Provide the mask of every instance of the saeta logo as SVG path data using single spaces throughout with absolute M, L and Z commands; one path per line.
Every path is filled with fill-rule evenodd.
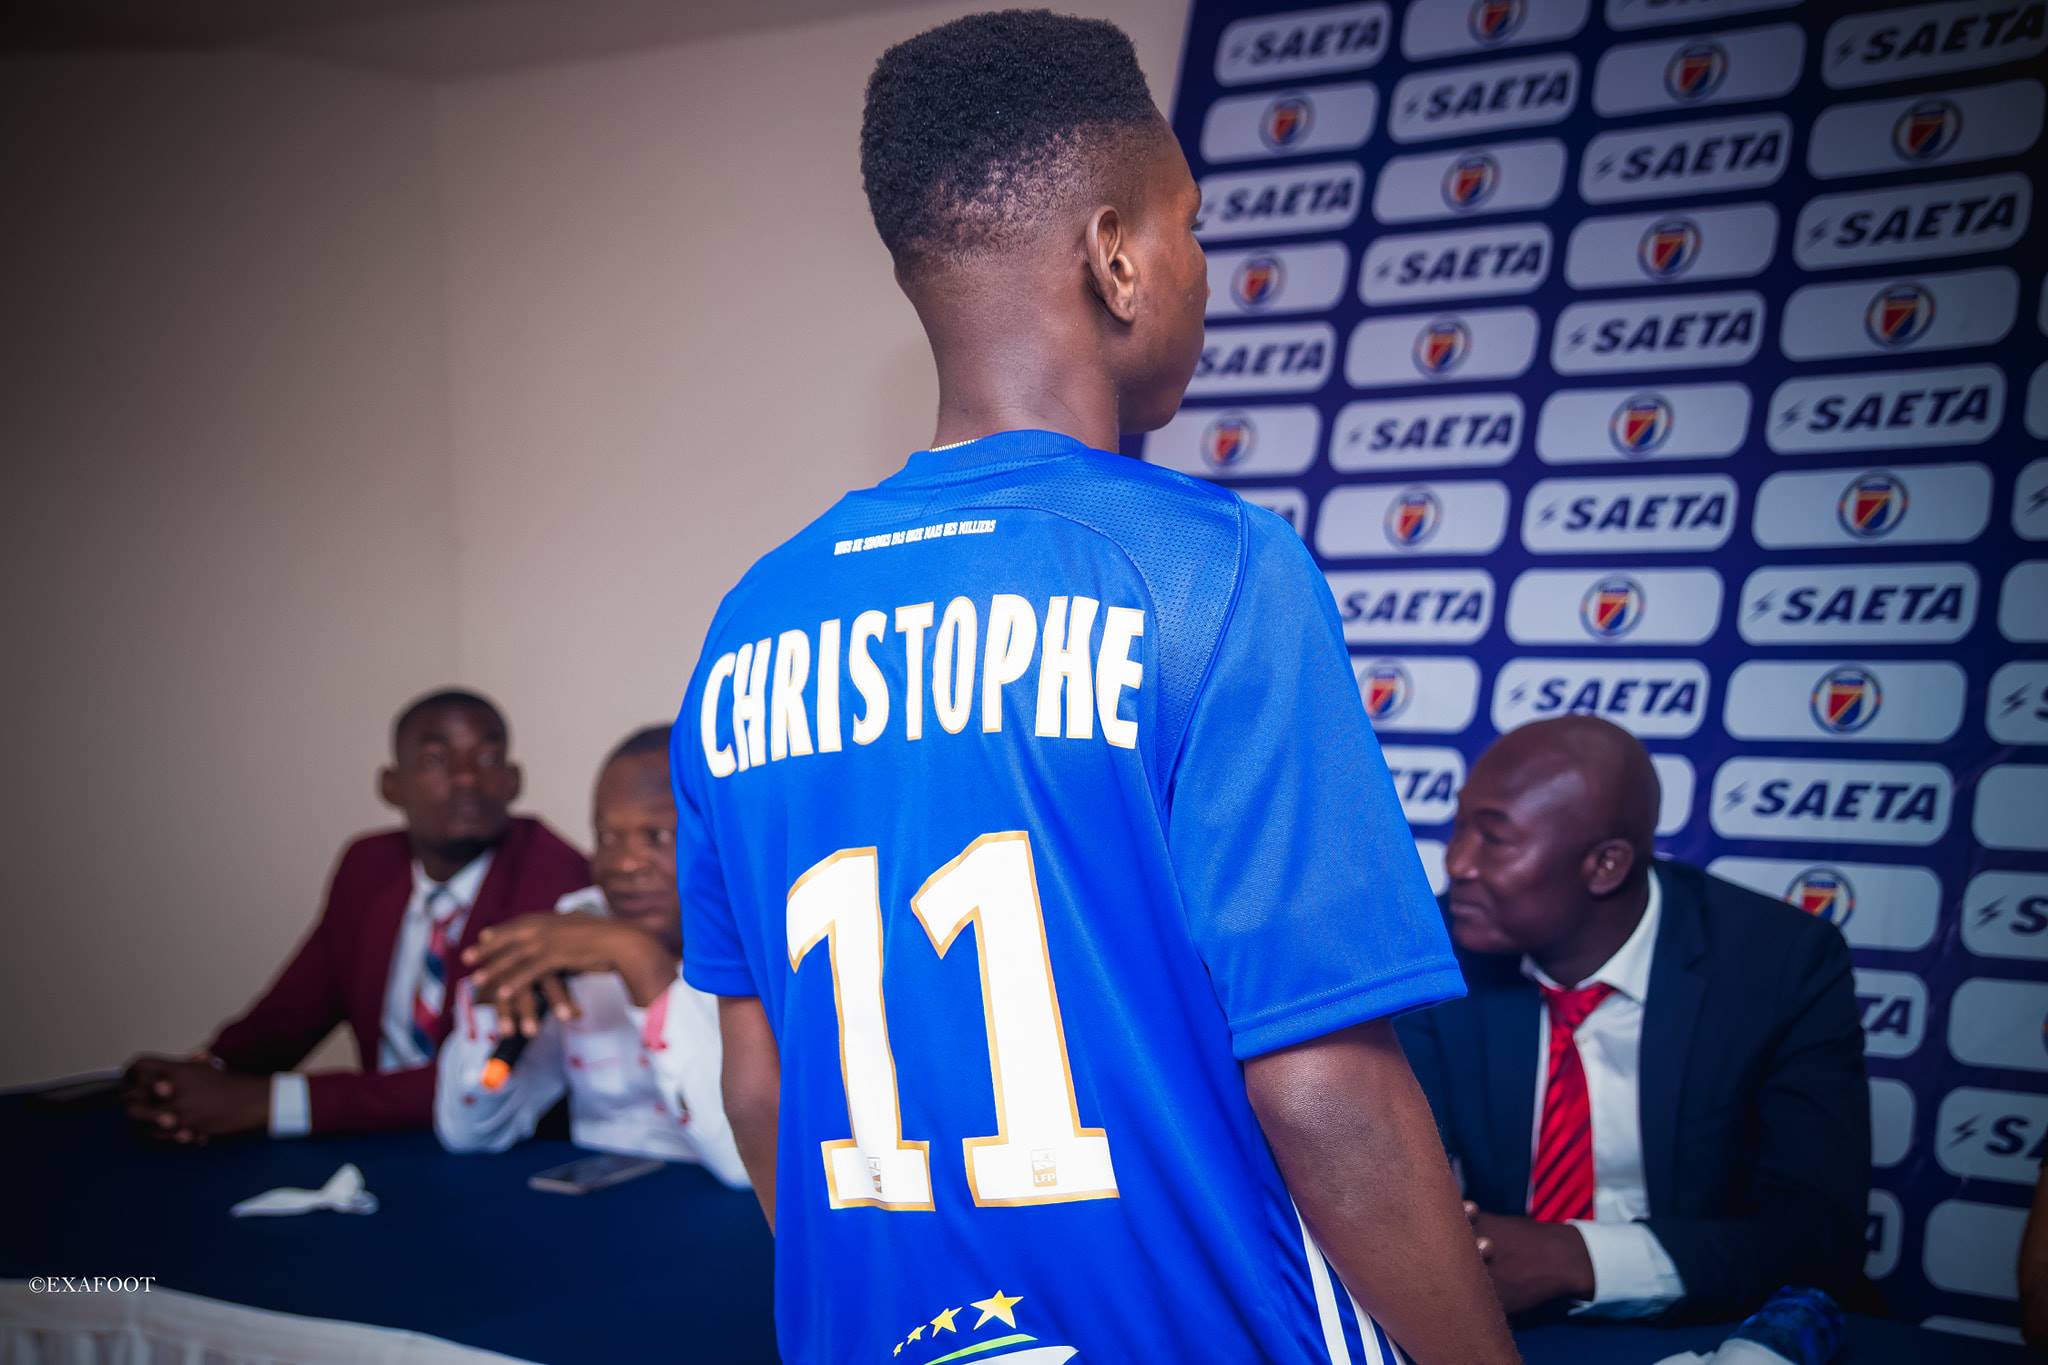
M 1493 44 L 1501 42 L 1512 36 L 1520 27 L 1525 16 L 1524 0 L 1475 0 L 1469 14 L 1468 25 L 1473 38 L 1483 44 Z
M 1241 263 L 1232 280 L 1232 293 L 1236 300 L 1246 309 L 1258 309 L 1272 302 L 1279 292 L 1285 280 L 1285 269 L 1279 258 L 1269 255 L 1256 255 L 1247 258 Z
M 1908 345 L 1924 336 L 1935 320 L 1935 300 L 1930 291 L 1915 282 L 1884 286 L 1873 298 L 1866 311 L 1865 326 L 1870 337 L 1881 346 L 1896 348 Z
M 1470 210 L 1482 204 L 1492 195 L 1500 180 L 1500 166 L 1491 154 L 1480 153 L 1458 158 L 1446 169 L 1442 188 L 1443 198 L 1448 206 L 1456 210 Z
M 1828 671 L 1812 690 L 1811 706 L 1814 719 L 1825 730 L 1841 734 L 1850 734 L 1861 730 L 1876 718 L 1882 702 L 1881 688 L 1874 674 L 1860 667 L 1843 667 Z
M 1926 161 L 1939 158 L 1954 145 L 1962 130 L 1962 113 L 1954 103 L 1945 99 L 1933 99 L 1913 105 L 1900 115 L 1894 126 L 1892 138 L 1895 149 L 1902 158 L 1911 161 Z
M 1632 457 L 1647 456 L 1662 446 L 1670 434 L 1674 421 L 1671 406 L 1656 393 L 1642 393 L 1627 399 L 1616 410 L 1609 424 L 1610 436 L 1616 448 L 1625 455 Z
M 1389 505 L 1384 522 L 1387 537 L 1392 544 L 1403 549 L 1419 546 L 1435 532 L 1442 519 L 1441 504 L 1435 495 L 1426 489 L 1414 487 L 1396 496 Z
M 1847 923 L 1855 909 L 1855 894 L 1849 879 L 1837 869 L 1826 866 L 1811 866 L 1799 872 L 1785 889 L 1783 900 L 1808 914 L 1840 927 Z
M 1600 638 L 1618 638 L 1634 628 L 1642 618 L 1645 602 L 1643 590 L 1634 580 L 1623 575 L 1597 580 L 1581 598 L 1580 619 L 1589 633 Z
M 1269 148 L 1276 151 L 1282 151 L 1300 142 L 1307 134 L 1313 122 L 1314 108 L 1308 99 L 1298 96 L 1285 96 L 1275 100 L 1269 105 L 1261 119 L 1260 130 L 1262 139 Z
M 1891 474 L 1882 472 L 1857 476 L 1845 489 L 1838 503 L 1838 517 L 1843 528 L 1853 536 L 1865 539 L 1878 539 L 1896 528 L 1904 518 L 1908 505 L 1907 490 L 1902 480 Z
M 1716 43 L 1703 43 L 1684 47 L 1674 54 L 1667 65 L 1665 76 L 1666 88 L 1674 98 L 1684 101 L 1696 101 L 1708 97 L 1719 87 L 1727 72 L 1728 62 L 1726 51 Z
M 1205 431 L 1200 448 L 1205 463 L 1216 469 L 1228 469 L 1242 462 L 1251 452 L 1256 432 L 1250 419 L 1240 414 L 1225 414 L 1212 421 Z
M 1471 335 L 1464 323 L 1456 319 L 1438 319 L 1425 324 L 1417 336 L 1413 351 L 1416 366 L 1425 376 L 1438 377 L 1451 373 L 1465 358 L 1471 349 Z
M 1693 221 L 1681 218 L 1658 222 L 1645 231 L 1639 246 L 1638 255 L 1645 272 L 1656 278 L 1671 279 L 1683 274 L 1698 257 L 1701 243 L 1700 231 Z
M 1399 715 L 1407 708 L 1413 692 L 1412 682 L 1407 670 L 1397 663 L 1381 660 L 1361 665 L 1357 674 L 1362 698 L 1368 717 L 1375 722 L 1391 720 Z

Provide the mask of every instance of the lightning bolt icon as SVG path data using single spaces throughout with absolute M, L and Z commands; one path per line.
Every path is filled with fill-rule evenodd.
M 1978 1130 L 1979 1116 L 1971 1116 L 1958 1123 L 1953 1127 L 1950 1145 L 1954 1145 L 1974 1137 Z
M 1731 809 L 1743 803 L 1747 798 L 1747 789 L 1746 784 L 1740 784 L 1730 789 L 1724 798 L 1724 808 Z
M 1997 898 L 1976 910 L 1979 926 L 1987 925 L 1997 920 L 2002 911 L 2003 898 Z
M 2048 506 L 2048 484 L 2044 484 L 2029 494 L 2025 514 L 2030 515 L 2041 510 L 2044 506 Z
M 2027 689 L 2023 687 L 2013 690 L 2004 697 L 2000 715 L 2004 716 L 2009 715 L 2024 705 L 2027 695 Z

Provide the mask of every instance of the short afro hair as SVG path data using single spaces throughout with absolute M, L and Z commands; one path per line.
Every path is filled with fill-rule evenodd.
M 900 43 L 884 52 L 868 82 L 861 134 L 861 166 L 864 186 L 879 234 L 900 268 L 955 261 L 1007 247 L 1044 222 L 1064 200 L 1116 165 L 1132 134 L 1163 127 L 1128 37 L 1112 23 L 1058 15 L 1044 10 L 1008 10 L 965 16 Z
M 642 728 L 629 735 L 612 750 L 605 760 L 604 767 L 622 759 L 658 755 L 667 763 L 670 747 L 671 729 L 669 725 L 661 724 Z
M 429 712 L 448 707 L 455 707 L 480 711 L 509 742 L 509 729 L 500 710 L 492 701 L 473 691 L 452 688 L 438 690 L 419 697 L 404 708 L 394 721 L 391 738 L 394 756 L 402 746 L 411 730 L 426 717 Z

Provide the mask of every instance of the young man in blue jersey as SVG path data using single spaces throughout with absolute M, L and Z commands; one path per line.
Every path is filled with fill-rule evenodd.
M 934 347 L 941 392 L 935 444 L 877 487 L 854 492 L 752 568 L 716 613 L 673 736 L 687 981 L 721 997 L 727 1111 L 778 1241 L 778 1344 L 789 1362 L 1366 1362 L 1484 1365 L 1515 1359 L 1428 1114 L 1387 1019 L 1463 988 L 1355 686 L 1329 590 L 1293 531 L 1222 490 L 1113 455 L 1120 431 L 1156 428 L 1175 411 L 1201 347 L 1206 268 L 1192 230 L 1199 194 L 1120 31 L 1102 23 L 1015 11 L 960 19 L 889 50 L 868 86 L 861 159 L 873 216 Z

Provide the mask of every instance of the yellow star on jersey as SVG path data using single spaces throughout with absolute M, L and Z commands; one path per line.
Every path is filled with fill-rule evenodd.
M 930 1321 L 935 1338 L 939 1331 L 954 1332 L 958 1330 L 954 1321 L 955 1316 L 964 1310 L 958 1307 L 947 1309 Z
M 904 1343 L 899 1342 L 895 1347 L 892 1353 L 894 1355 L 900 1355 L 903 1348 Z
M 1014 1329 L 1017 1325 L 1013 1315 L 1014 1307 L 1021 1302 L 1021 1296 L 1006 1296 L 998 1289 L 990 1298 L 973 1302 L 969 1305 L 982 1311 L 974 1326 L 978 1328 L 992 1319 L 997 1319 Z
M 920 1340 L 925 1330 L 922 1324 L 908 1335 L 908 1341 L 913 1342 Z

